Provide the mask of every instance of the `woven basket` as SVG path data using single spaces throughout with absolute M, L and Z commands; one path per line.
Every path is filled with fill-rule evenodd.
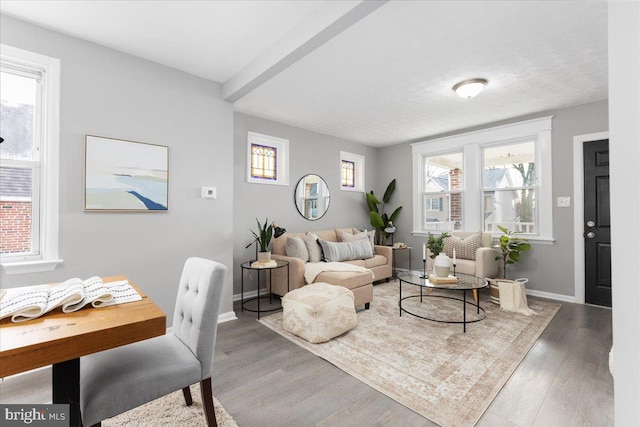
M 514 280 L 504 279 L 487 279 L 489 283 L 490 287 L 490 298 L 492 303 L 499 305 L 500 303 L 499 286 L 499 282 L 508 282 L 512 283 L 517 282 L 524 284 L 528 282 L 528 278 L 519 278 Z

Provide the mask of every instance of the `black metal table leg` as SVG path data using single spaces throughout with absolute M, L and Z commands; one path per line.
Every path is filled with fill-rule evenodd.
M 467 289 L 463 290 L 463 332 L 466 333 L 466 290 Z
M 241 311 L 244 311 L 244 297 L 243 299 L 244 290 L 243 292 L 244 286 L 244 270 L 241 266 Z
M 80 407 L 79 403 L 80 393 L 80 359 L 76 358 L 71 360 L 54 364 L 52 368 L 52 380 L 53 404 L 69 404 L 70 416 L 70 427 L 80 426 Z

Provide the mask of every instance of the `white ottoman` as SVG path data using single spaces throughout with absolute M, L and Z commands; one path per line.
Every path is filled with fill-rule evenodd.
M 285 330 L 302 338 L 312 343 L 320 343 L 325 342 L 348 331 L 357 325 L 357 318 L 354 305 L 354 296 L 352 291 L 340 286 L 331 285 L 327 283 L 320 282 L 307 285 L 287 293 L 282 299 L 283 313 L 283 326 Z

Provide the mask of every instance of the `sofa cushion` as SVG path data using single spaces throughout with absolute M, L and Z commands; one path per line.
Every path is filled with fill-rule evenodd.
M 286 246 L 286 256 L 298 258 L 305 262 L 309 261 L 309 253 L 305 242 L 302 237 L 296 236 L 287 237 Z
M 373 256 L 373 250 L 367 238 L 346 242 L 330 242 L 325 240 L 319 239 L 319 241 L 323 251 L 324 259 L 329 262 L 336 262 L 372 258 Z
M 451 236 L 444 239 L 444 251 L 451 259 L 453 256 L 453 250 L 456 249 L 456 257 L 462 259 L 475 260 L 477 251 L 482 245 L 482 233 L 479 232 L 463 239 L 456 236 Z
M 339 242 L 345 242 L 354 241 L 360 239 L 365 239 L 369 241 L 372 249 L 373 250 L 375 244 L 374 242 L 375 230 L 370 231 L 366 230 L 362 232 L 358 231 L 357 229 L 353 229 L 353 234 L 347 231 L 341 230 L 336 230 L 336 234 Z
M 372 283 L 373 278 L 370 272 L 356 272 L 334 271 L 327 271 L 319 273 L 316 279 L 317 282 L 323 282 L 353 290 Z
M 318 262 L 322 261 L 322 250 L 318 241 L 318 236 L 312 232 L 308 232 L 303 239 L 307 247 L 308 252 L 309 256 L 309 262 Z

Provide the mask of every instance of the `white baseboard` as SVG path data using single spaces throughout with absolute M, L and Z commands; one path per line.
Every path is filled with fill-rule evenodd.
M 244 292 L 244 299 L 252 298 L 257 296 L 258 294 L 257 290 L 254 290 L 250 291 Z M 242 294 L 234 294 L 233 297 L 233 301 L 240 301 L 242 296 Z M 268 293 L 264 288 L 260 290 L 260 294 L 263 295 L 268 295 Z
M 219 314 L 218 319 L 218 323 L 222 323 L 234 320 L 237 320 L 237 317 L 235 311 L 230 311 L 225 313 Z
M 526 294 L 531 296 L 545 298 L 555 300 L 572 303 L 576 303 L 576 299 L 575 296 L 571 296 L 559 294 L 540 291 L 530 289 L 526 289 Z

